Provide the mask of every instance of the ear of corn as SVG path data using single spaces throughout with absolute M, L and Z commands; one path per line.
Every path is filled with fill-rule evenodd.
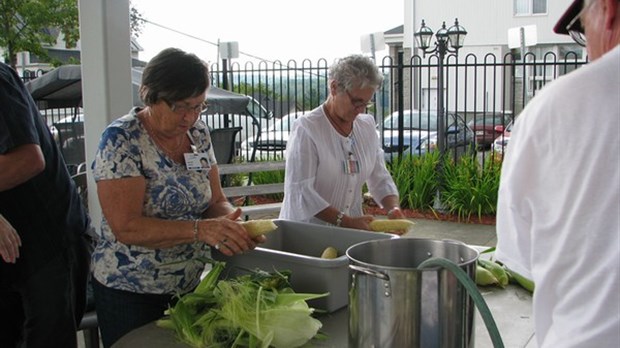
M 248 233 L 252 238 L 268 233 L 277 229 L 277 225 L 273 221 L 269 219 L 261 219 L 257 220 L 254 220 L 239 222 L 245 228 Z
M 476 265 L 476 272 L 475 281 L 477 285 L 485 286 L 492 285 L 500 283 L 499 282 L 495 276 L 487 269 L 479 265 Z
M 334 247 L 328 246 L 330 247 L 325 248 L 321 255 L 321 258 L 326 259 L 334 259 L 338 257 L 338 251 Z
M 534 292 L 535 287 L 535 283 L 531 280 L 511 270 L 508 270 L 509 278 L 511 282 L 514 282 L 518 284 L 525 289 L 531 292 Z
M 369 223 L 370 229 L 377 232 L 381 231 L 385 232 L 394 231 L 402 231 L 407 230 L 413 226 L 415 222 L 405 219 L 375 219 Z
M 488 270 L 493 274 L 498 281 L 498 285 L 502 287 L 502 288 L 508 285 L 509 279 L 508 274 L 503 266 L 493 261 L 488 260 L 479 258 L 478 261 L 479 265 Z

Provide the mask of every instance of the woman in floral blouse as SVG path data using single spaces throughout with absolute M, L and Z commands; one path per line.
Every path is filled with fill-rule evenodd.
M 205 264 L 197 259 L 207 255 L 212 247 L 227 255 L 237 254 L 255 248 L 262 238 L 252 239 L 238 222 L 241 211 L 232 207 L 222 191 L 216 162 L 207 126 L 197 118 L 207 106 L 205 100 L 210 78 L 207 67 L 197 56 L 175 49 L 166 49 L 153 58 L 144 69 L 140 95 L 146 107 L 132 109 L 130 113 L 112 122 L 103 133 L 93 166 L 93 170 L 103 215 L 99 240 L 93 255 L 93 280 L 97 313 L 104 346 L 108 347 L 129 331 L 159 318 L 172 302 L 174 295 L 192 291 L 197 285 Z M 207 157 L 210 168 L 205 169 L 199 159 Z

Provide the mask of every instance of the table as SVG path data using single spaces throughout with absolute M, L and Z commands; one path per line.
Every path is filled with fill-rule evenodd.
M 513 285 L 509 285 L 504 289 L 493 287 L 478 287 L 488 305 L 497 324 L 505 346 L 510 347 L 535 348 L 532 312 L 532 298 L 530 293 L 520 287 Z M 114 344 L 112 348 L 134 348 L 138 347 L 161 348 L 187 348 L 188 346 L 177 341 L 173 331 L 157 327 L 154 323 L 150 323 L 129 333 Z M 313 342 L 310 347 L 340 348 L 347 347 L 348 333 L 348 312 L 346 307 L 333 313 L 324 315 L 318 318 L 323 324 L 322 330 L 329 336 L 328 340 Z M 482 318 L 476 312 L 475 343 L 475 348 L 491 348 L 492 344 Z

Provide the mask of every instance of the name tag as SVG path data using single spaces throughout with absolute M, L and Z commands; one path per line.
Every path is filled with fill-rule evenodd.
M 343 160 L 343 165 L 344 173 L 347 174 L 356 174 L 360 172 L 360 165 L 358 161 L 354 159 L 350 158 L 344 161 Z
M 206 153 L 184 153 L 186 168 L 189 170 L 199 171 L 204 170 L 210 170 L 211 166 Z

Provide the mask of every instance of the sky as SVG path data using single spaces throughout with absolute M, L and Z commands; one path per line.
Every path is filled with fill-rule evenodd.
M 372 33 L 383 32 L 404 24 L 404 0 L 313 0 L 309 1 L 289 0 L 177 0 L 168 1 L 131 0 L 131 4 L 151 23 L 145 23 L 137 40 L 144 50 L 138 58 L 146 62 L 164 48 L 175 47 L 197 54 L 203 60 L 212 63 L 219 61 L 217 43 L 237 41 L 240 53 L 239 58 L 231 60 L 242 64 L 247 61 L 257 61 L 256 57 L 260 59 L 285 63 L 292 59 L 300 63 L 302 59 L 309 59 L 313 62 L 323 57 L 330 63 L 336 58 L 361 52 L 361 37 Z M 387 46 L 377 48 L 376 57 L 387 55 Z

